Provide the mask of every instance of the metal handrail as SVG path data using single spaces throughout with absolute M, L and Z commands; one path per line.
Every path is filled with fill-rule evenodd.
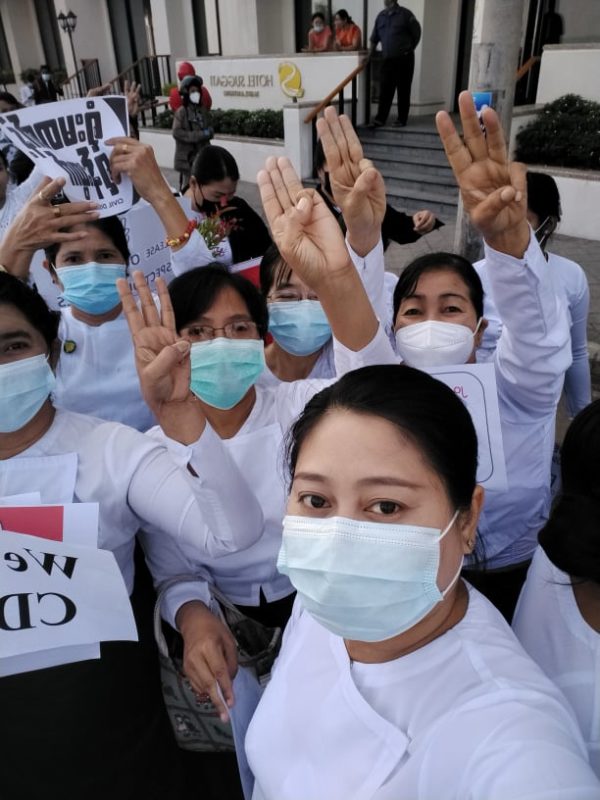
M 100 72 L 98 59 L 89 59 L 84 66 L 83 66 L 72 75 L 67 77 L 60 85 L 65 98 L 69 99 L 75 97 L 85 96 L 88 90 L 101 85 Z
M 331 102 L 338 94 L 343 93 L 344 88 L 359 75 L 367 65 L 369 61 L 368 55 L 353 71 L 328 94 L 319 105 L 312 109 L 307 115 L 304 120 L 304 124 L 310 124 L 324 108 L 328 106 Z
M 541 61 L 541 56 L 532 56 L 517 70 L 515 78 L 515 82 L 517 82 L 529 72 L 537 63 Z

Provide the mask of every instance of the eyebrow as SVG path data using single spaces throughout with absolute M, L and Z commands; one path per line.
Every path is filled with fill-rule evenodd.
M 438 295 L 438 299 L 446 299 L 456 297 L 465 301 L 469 299 L 465 296 L 456 292 L 446 292 Z M 412 299 L 417 299 L 421 300 L 426 299 L 426 295 L 414 293 L 406 296 L 403 300 Z
M 31 334 L 25 330 L 17 330 L 4 333 L 0 333 L 0 341 L 10 341 L 15 339 L 24 338 L 31 340 L 32 338 Z
M 421 485 L 392 476 L 370 476 L 357 481 L 357 486 L 364 486 L 379 485 L 392 486 L 415 489 L 421 488 Z M 327 483 L 329 479 L 325 476 L 317 473 L 300 472 L 295 474 L 294 480 L 304 480 L 322 483 Z

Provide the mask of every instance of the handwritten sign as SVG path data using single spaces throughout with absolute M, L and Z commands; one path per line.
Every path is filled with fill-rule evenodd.
M 477 480 L 486 488 L 502 491 L 507 490 L 507 480 L 494 366 L 490 363 L 441 367 L 424 370 L 450 387 L 464 403 L 472 417 L 479 445 Z
M 31 159 L 42 173 L 52 178 L 64 177 L 66 181 L 64 192 L 70 201 L 92 200 L 98 203 L 101 217 L 128 210 L 133 201 L 133 187 L 129 178 L 122 176 L 119 184 L 112 179 L 109 160 L 110 150 L 103 142 L 108 138 L 130 134 L 126 99 L 121 96 L 105 96 L 93 98 L 81 98 L 41 105 L 9 112 L 0 116 L 0 131 Z
M 69 645 L 92 644 L 100 641 L 123 640 L 137 640 L 137 631 L 126 587 L 112 552 L 103 550 L 47 540 L 18 533 L 3 531 L 0 537 L 0 651 L 7 658 Z

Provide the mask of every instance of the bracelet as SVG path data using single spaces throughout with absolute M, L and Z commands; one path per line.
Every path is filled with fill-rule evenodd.
M 183 234 L 178 237 L 167 237 L 166 242 L 167 246 L 171 248 L 180 246 L 186 242 L 190 237 L 192 233 L 197 227 L 197 221 L 194 219 L 190 219 L 186 228 Z

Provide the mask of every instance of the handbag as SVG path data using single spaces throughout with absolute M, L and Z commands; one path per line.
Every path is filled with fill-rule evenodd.
M 178 746 L 183 749 L 198 752 L 236 752 L 231 722 L 222 722 L 217 709 L 207 696 L 200 697 L 194 690 L 184 673 L 182 659 L 170 651 L 163 632 L 160 608 L 165 591 L 179 583 L 198 580 L 198 576 L 177 576 L 162 584 L 154 607 L 154 633 L 158 649 L 162 692 L 167 712 Z M 214 586 L 209 584 L 212 599 L 211 609 L 229 628 L 237 643 L 239 665 L 251 668 L 262 686 L 268 681 L 272 665 L 278 653 L 281 642 L 281 628 L 268 628 L 244 615 Z

